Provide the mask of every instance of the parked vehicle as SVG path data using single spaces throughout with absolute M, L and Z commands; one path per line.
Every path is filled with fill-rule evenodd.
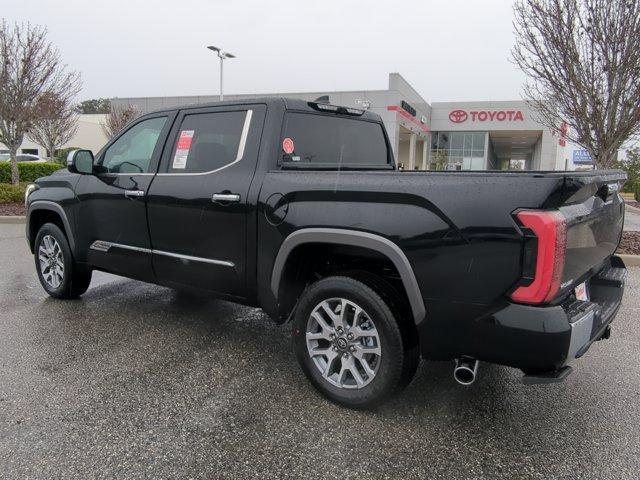
M 305 374 L 318 390 L 335 402 L 358 408 L 376 405 L 409 383 L 421 358 L 456 361 L 454 375 L 462 385 L 474 382 L 479 360 L 521 369 L 528 384 L 561 381 L 571 370 L 570 363 L 583 355 L 594 341 L 609 337 L 610 325 L 620 306 L 626 273 L 623 262 L 614 253 L 622 235 L 624 205 L 618 192 L 626 177 L 619 171 L 559 172 L 433 172 L 396 172 L 392 151 L 380 117 L 371 112 L 299 100 L 269 98 L 162 110 L 136 119 L 95 156 L 85 149 L 69 154 L 68 169 L 38 180 L 27 192 L 27 238 L 43 288 L 54 298 L 74 298 L 86 292 L 94 269 L 175 288 L 192 288 L 232 301 L 263 308 L 276 322 L 293 321 L 293 348 Z
M 29 162 L 42 163 L 46 162 L 45 160 L 36 155 L 30 154 L 16 154 L 16 158 L 18 162 Z M 2 153 L 0 156 L 0 161 L 10 161 L 10 154 L 6 153 Z

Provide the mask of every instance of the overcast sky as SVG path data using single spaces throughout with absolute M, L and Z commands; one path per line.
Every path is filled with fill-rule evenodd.
M 257 1 L 253 0 L 211 1 L 182 0 L 122 1 L 57 0 L 53 1 L 16 0 L 4 2 L 0 15 L 9 21 L 26 21 L 47 26 L 51 40 L 60 50 L 65 63 L 82 74 L 83 86 L 81 98 L 217 94 L 219 90 L 218 58 L 204 46 L 211 44 L 222 47 L 239 57 L 225 62 L 225 93 L 266 93 L 281 92 L 386 89 L 388 72 L 400 72 L 427 101 L 519 99 L 523 76 L 508 59 L 513 40 L 511 0 L 386 1 Z

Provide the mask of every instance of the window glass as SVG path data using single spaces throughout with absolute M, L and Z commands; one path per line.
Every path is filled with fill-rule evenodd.
M 169 160 L 168 172 L 173 173 L 201 173 L 216 170 L 235 161 L 237 157 L 247 111 L 232 111 L 186 115 L 183 120 Z
M 431 140 L 432 150 L 436 150 L 438 147 L 438 133 L 436 132 L 432 132 L 431 135 Z
M 464 136 L 464 147 L 465 151 L 467 150 L 471 150 L 472 148 L 473 133 L 465 133 Z
M 166 121 L 166 117 L 159 117 L 142 121 L 128 130 L 121 136 L 106 150 L 101 162 L 104 171 L 111 173 L 148 173 L 151 158 L 160 134 Z
M 449 147 L 449 135 L 445 132 L 439 132 L 439 136 L 438 145 L 440 149 L 448 149 Z
M 293 153 L 283 155 L 283 161 L 288 164 L 314 164 L 347 165 L 389 165 L 387 146 L 381 124 L 355 119 L 324 115 L 297 113 L 288 113 L 286 123 L 284 138 L 290 139 L 293 143 Z
M 474 136 L 473 143 L 473 149 L 476 150 L 481 150 L 484 156 L 485 140 L 486 136 L 484 132 L 477 132 L 472 135 Z
M 450 136 L 450 148 L 456 150 L 460 150 L 463 148 L 463 144 L 465 133 L 453 132 Z
M 484 151 L 486 139 L 486 132 L 432 132 L 431 153 L 432 164 L 438 165 L 444 163 L 447 168 L 452 168 L 456 165 L 463 169 L 482 169 L 484 166 Z

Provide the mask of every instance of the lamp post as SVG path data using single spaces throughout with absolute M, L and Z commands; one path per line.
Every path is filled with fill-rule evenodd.
M 232 53 L 222 51 L 220 48 L 213 46 L 207 46 L 207 48 L 217 53 L 220 60 L 220 93 L 219 97 L 220 101 L 223 101 L 223 63 L 225 59 L 230 58 L 235 58 L 235 55 L 231 54 Z

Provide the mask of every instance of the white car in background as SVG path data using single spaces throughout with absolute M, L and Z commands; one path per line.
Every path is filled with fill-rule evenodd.
M 47 161 L 36 155 L 30 154 L 17 154 L 16 156 L 18 162 L 25 162 L 44 163 Z M 11 156 L 7 153 L 2 153 L 0 156 L 0 161 L 9 161 Z

